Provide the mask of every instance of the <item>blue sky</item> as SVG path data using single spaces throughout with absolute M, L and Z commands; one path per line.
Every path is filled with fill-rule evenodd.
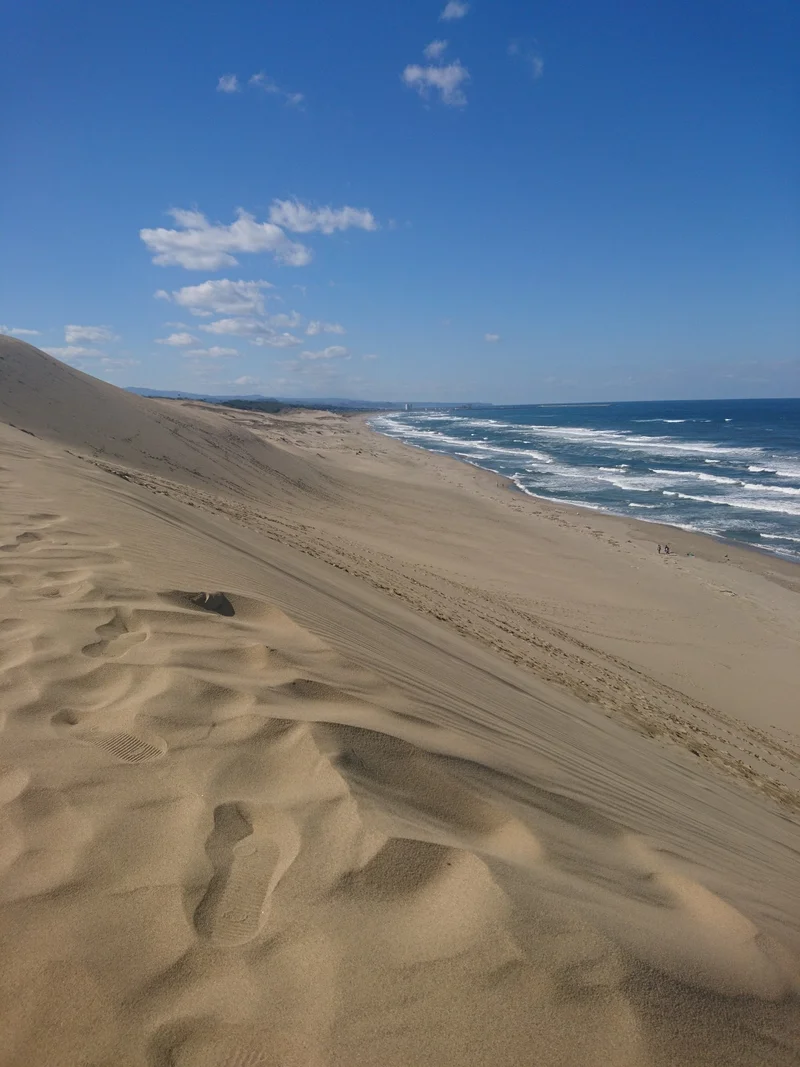
M 497 402 L 799 395 L 797 67 L 800 14 L 789 0 L 640 0 L 635 4 L 594 0 L 349 1 L 100 4 L 90 0 L 29 0 L 4 13 L 4 165 L 0 174 L 0 324 L 73 364 L 117 384 L 227 393 L 396 399 L 485 399 Z

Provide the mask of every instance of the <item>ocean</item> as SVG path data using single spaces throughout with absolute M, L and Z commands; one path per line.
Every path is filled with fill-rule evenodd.
M 510 478 L 521 491 L 541 497 L 670 525 L 752 545 L 800 563 L 800 399 L 643 402 L 567 405 L 535 405 L 403 412 L 377 416 L 369 421 L 377 431 L 429 450 L 450 455 Z

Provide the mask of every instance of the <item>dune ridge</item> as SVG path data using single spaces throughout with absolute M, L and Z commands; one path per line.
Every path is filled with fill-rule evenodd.
M 0 687 L 4 717 L 0 734 L 0 940 L 5 964 L 0 978 L 4 1065 L 92 1064 L 260 1067 L 372 1064 L 791 1064 L 800 1048 L 800 917 L 795 903 L 797 819 L 782 802 L 577 700 L 386 592 L 274 530 L 271 537 L 157 486 L 127 452 L 130 480 L 78 457 L 57 424 L 22 425 L 26 411 L 17 403 L 14 428 L 0 426 Z M 305 467 L 289 448 L 274 464 L 303 493 Z M 114 390 L 105 401 L 136 411 Z M 142 423 L 163 417 L 154 403 Z

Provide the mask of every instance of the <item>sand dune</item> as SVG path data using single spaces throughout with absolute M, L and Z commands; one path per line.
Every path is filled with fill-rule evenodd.
M 2 1064 L 283 1067 L 499 1064 L 590 1065 L 792 1064 L 800 1051 L 800 910 L 797 903 L 798 827 L 791 790 L 793 732 L 782 705 L 757 726 L 695 699 L 691 677 L 675 685 L 676 714 L 728 729 L 766 759 L 779 743 L 770 716 L 781 719 L 785 769 L 772 790 L 715 760 L 698 758 L 667 731 L 654 738 L 614 707 L 580 700 L 581 679 L 592 670 L 637 681 L 657 722 L 669 697 L 641 663 L 614 663 L 593 645 L 580 653 L 591 667 L 576 668 L 573 632 L 549 644 L 518 602 L 516 649 L 526 636 L 542 670 L 458 619 L 487 612 L 488 596 L 477 581 L 456 586 L 429 549 L 421 579 L 441 619 L 403 595 L 403 567 L 437 535 L 441 516 L 409 524 L 393 572 L 359 526 L 337 518 L 373 485 L 375 528 L 383 530 L 380 449 L 361 428 L 343 429 L 325 419 L 239 421 L 189 404 L 174 408 L 134 398 L 63 367 L 22 343 L 1 340 L 0 420 L 0 515 L 0 913 Z M 483 520 L 487 500 L 459 487 L 460 467 L 432 468 L 428 482 Z M 395 475 L 398 532 L 421 475 L 416 456 L 405 469 L 411 493 Z M 791 575 L 778 573 L 769 619 L 792 605 Z M 452 569 L 469 570 L 478 548 L 442 549 Z M 748 569 L 732 576 L 756 597 L 768 576 Z M 512 617 L 510 601 L 492 600 L 499 630 Z M 691 590 L 713 579 L 713 561 L 701 560 Z M 763 597 L 753 605 L 751 627 L 768 612 Z M 550 679 L 549 664 L 560 658 L 563 678 Z

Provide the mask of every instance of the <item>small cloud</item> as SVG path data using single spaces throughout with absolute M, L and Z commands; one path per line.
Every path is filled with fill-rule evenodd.
M 291 333 L 285 332 L 283 333 L 273 333 L 270 335 L 261 335 L 251 339 L 251 344 L 258 346 L 262 346 L 281 348 L 295 347 L 303 343 L 300 339 Z
M 544 70 L 544 60 L 540 54 L 535 42 L 526 42 L 518 40 L 512 40 L 508 47 L 508 54 L 513 57 L 518 57 L 527 65 L 534 80 L 537 80 L 543 76 Z
M 469 70 L 458 60 L 443 66 L 424 66 L 413 64 L 406 67 L 402 75 L 402 79 L 406 85 L 415 89 L 421 97 L 426 98 L 431 90 L 439 93 L 440 101 L 447 106 L 462 107 L 468 102 L 461 86 L 470 79 Z
M 423 53 L 426 58 L 433 61 L 440 59 L 446 49 L 448 44 L 447 40 L 436 39 L 429 43 L 425 48 Z
M 44 350 L 50 354 L 62 360 L 70 360 L 76 358 L 100 358 L 105 357 L 105 353 L 98 350 L 75 345 L 69 345 L 60 347 L 50 347 Z
M 240 92 L 240 86 L 236 74 L 226 74 L 219 78 L 216 91 L 230 94 Z
M 379 359 L 379 355 L 372 353 L 362 355 L 362 359 L 367 360 L 375 360 Z
M 106 341 L 119 340 L 115 336 L 110 328 L 105 326 L 91 326 L 67 325 L 64 327 L 65 339 L 67 345 L 84 341 L 92 343 Z
M 185 357 L 207 358 L 236 357 L 240 355 L 237 349 L 217 346 L 212 346 L 208 348 L 192 349 L 183 353 Z
M 187 332 L 171 333 L 167 338 L 156 339 L 156 343 L 177 347 L 185 347 L 197 342 L 197 338 Z
M 36 330 L 21 328 L 4 326 L 0 326 L 0 334 L 19 336 L 40 336 L 40 331 Z
M 308 325 L 305 331 L 307 335 L 314 336 L 323 333 L 342 335 L 346 332 L 343 326 L 338 323 L 329 323 L 318 321 L 311 321 Z
M 266 73 L 262 71 L 251 76 L 248 82 L 249 86 L 259 89 L 268 94 L 280 97 L 287 106 L 294 107 L 300 107 L 305 98 L 303 93 L 295 92 L 288 92 L 277 85 Z
M 255 317 L 233 317 L 218 320 L 200 327 L 204 331 L 218 335 L 237 336 L 247 338 L 254 345 L 280 348 L 297 346 L 302 343 L 300 339 L 291 333 L 279 333 L 271 323 Z
M 336 209 L 329 207 L 312 208 L 296 200 L 273 200 L 270 210 L 270 222 L 292 232 L 305 233 L 317 231 L 329 235 L 335 232 L 355 228 L 373 232 L 379 227 L 371 211 L 347 206 Z
M 135 359 L 122 359 L 107 357 L 103 357 L 100 361 L 101 365 L 108 369 L 119 369 L 127 367 L 140 365 L 140 361 Z
M 439 21 L 449 21 L 461 19 L 467 15 L 470 5 L 464 0 L 449 0 L 439 17 Z
M 184 287 L 171 293 L 161 290 L 156 291 L 155 298 L 170 301 L 189 310 L 194 316 L 207 317 L 213 314 L 261 314 L 264 310 L 264 299 L 263 290 L 273 288 L 272 284 L 266 280 L 244 281 L 233 281 L 229 279 L 207 280 L 199 285 Z
M 484 339 L 486 342 L 493 343 L 500 341 L 500 335 L 495 333 L 487 333 L 484 335 Z
M 299 313 L 293 310 L 289 313 L 280 313 L 269 317 L 269 324 L 275 327 L 280 327 L 292 329 L 297 327 L 302 323 L 302 318 Z
M 225 384 L 229 384 L 241 386 L 256 385 L 261 384 L 260 380 L 250 376 L 242 376 L 229 383 L 222 383 Z
M 349 350 L 343 346 L 334 345 L 326 348 L 320 351 L 305 351 L 300 354 L 299 358 L 302 360 L 312 361 L 349 358 Z
M 279 226 L 271 222 L 258 223 L 253 216 L 242 209 L 237 210 L 237 220 L 228 225 L 210 223 L 201 212 L 193 210 L 171 209 L 170 213 L 179 228 L 140 229 L 140 238 L 153 256 L 153 263 L 162 266 L 181 266 L 190 270 L 216 270 L 226 266 L 235 266 L 238 262 L 233 253 L 255 253 L 270 252 L 277 262 L 292 266 L 304 266 L 311 261 L 311 251 L 301 244 L 291 241 Z

